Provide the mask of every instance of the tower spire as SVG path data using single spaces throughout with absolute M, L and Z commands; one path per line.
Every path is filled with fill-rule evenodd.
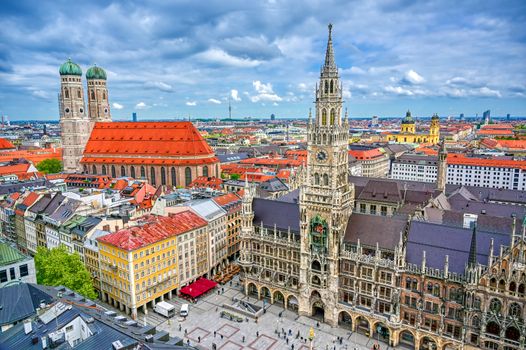
M 332 26 L 331 22 L 328 26 L 328 32 L 329 30 L 328 39 L 326 53 L 325 58 L 324 69 L 336 69 L 336 64 L 335 64 L 333 48 L 332 41 Z
M 477 231 L 476 222 L 473 227 L 473 231 L 471 241 L 469 255 L 468 262 L 468 266 L 471 267 L 475 267 L 477 263 L 477 259 L 476 257 L 477 253 L 476 236 Z

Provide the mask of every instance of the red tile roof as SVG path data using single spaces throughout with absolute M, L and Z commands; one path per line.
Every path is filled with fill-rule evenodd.
M 102 237 L 96 238 L 99 242 L 114 246 L 121 249 L 129 251 L 135 250 L 163 240 L 207 225 L 206 221 L 190 210 L 172 214 L 168 217 L 160 216 L 153 217 L 148 218 L 149 222 L 142 226 L 136 226 L 120 230 Z
M 13 174 L 17 175 L 21 173 L 27 173 L 29 168 L 32 165 L 28 163 L 23 163 L 19 164 L 2 166 L 0 168 L 0 175 L 9 175 Z
M 217 190 L 221 190 L 221 187 L 223 183 L 223 180 L 219 178 L 213 177 L 198 176 L 188 187 L 189 188 L 209 188 Z
M 230 193 L 220 196 L 216 197 L 213 198 L 213 201 L 220 206 L 223 206 L 241 200 L 239 196 L 234 193 L 230 192 Z
M 368 160 L 376 158 L 384 155 L 384 153 L 378 148 L 374 148 L 376 149 L 364 150 L 349 150 L 349 154 L 358 160 Z
M 16 149 L 16 147 L 8 140 L 4 138 L 0 138 L 0 150 L 12 149 Z
M 481 129 L 487 130 L 491 129 L 495 130 L 496 129 L 513 129 L 513 125 L 509 123 L 500 123 L 498 124 L 488 124 L 481 127 Z
M 467 165 L 478 166 L 495 167 L 514 168 L 518 168 L 526 170 L 526 161 L 512 160 L 507 159 L 489 158 L 477 158 L 467 157 L 462 154 L 448 154 L 447 161 L 448 164 Z
M 26 209 L 32 205 L 37 201 L 40 196 L 40 195 L 34 192 L 30 192 L 22 202 L 21 204 L 25 206 L 27 208 Z M 18 215 L 24 216 L 24 211 L 22 210 L 18 210 L 18 209 L 14 212 Z
M 23 150 L 13 151 L 8 151 L 0 152 L 0 162 L 8 162 L 17 159 L 22 158 L 32 162 L 36 165 L 40 162 L 46 159 L 57 159 L 62 161 L 62 148 L 50 149 Z
M 99 162 L 133 164 L 139 164 L 143 163 L 150 164 L 204 164 L 218 162 L 213 151 L 196 129 L 191 122 L 100 122 L 95 125 L 85 148 L 84 156 L 81 162 Z M 143 158 L 139 156 L 145 156 L 150 158 Z
M 481 129 L 476 133 L 479 135 L 488 135 L 507 136 L 513 136 L 514 134 L 512 130 L 506 129 Z

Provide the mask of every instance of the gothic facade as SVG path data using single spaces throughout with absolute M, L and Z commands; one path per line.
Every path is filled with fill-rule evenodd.
M 517 204 L 517 193 L 496 194 L 485 189 L 446 185 L 443 173 L 437 184 L 354 177 L 348 176 L 347 154 L 348 126 L 346 118 L 342 118 L 342 96 L 337 69 L 334 60 L 330 25 L 329 36 L 325 60 L 316 92 L 316 108 L 314 121 L 309 116 L 308 133 L 308 157 L 305 183 L 296 191 L 296 199 L 291 194 L 275 200 L 255 198 L 255 189 L 247 183 L 242 203 L 242 217 L 240 258 L 241 276 L 246 293 L 276 303 L 303 316 L 315 317 L 333 326 L 340 326 L 386 342 L 391 346 L 401 345 L 416 349 L 478 349 L 515 350 L 524 349 L 526 331 L 524 322 L 526 302 L 524 291 L 526 280 L 525 237 L 515 234 L 516 221 L 525 213 L 520 210 L 526 201 Z M 500 247 L 500 254 L 494 254 L 493 246 Z

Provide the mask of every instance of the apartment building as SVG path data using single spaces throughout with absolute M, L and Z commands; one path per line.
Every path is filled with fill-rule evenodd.
M 241 227 L 241 199 L 236 193 L 230 193 L 213 198 L 215 203 L 223 208 L 227 213 L 227 221 L 226 225 L 227 229 L 227 255 L 229 259 L 233 259 L 239 254 L 239 243 L 240 245 L 239 235 Z
M 184 275 L 192 275 L 191 266 L 195 266 L 197 276 L 198 262 L 203 261 L 198 256 L 198 252 L 206 251 L 199 245 L 205 242 L 204 236 L 208 222 L 189 209 L 166 217 L 156 216 L 145 217 L 146 224 L 124 229 L 96 238 L 98 243 L 102 299 L 123 311 L 131 314 L 133 318 L 137 318 L 137 310 L 142 307 L 144 313 L 147 314 L 147 304 L 154 306 L 156 302 L 165 298 L 171 298 L 173 292 L 176 292 L 180 285 L 179 276 L 180 272 L 178 255 L 184 260 L 189 259 L 193 262 L 187 265 L 184 261 L 183 269 L 191 268 Z M 180 252 L 179 245 L 188 243 L 188 251 Z M 192 244 L 195 250 L 189 249 Z
M 357 162 L 361 164 L 361 175 L 367 177 L 387 177 L 389 171 L 390 165 L 390 161 L 389 157 L 386 153 L 382 148 L 373 148 L 375 149 L 357 150 L 349 150 L 349 155 L 356 159 Z

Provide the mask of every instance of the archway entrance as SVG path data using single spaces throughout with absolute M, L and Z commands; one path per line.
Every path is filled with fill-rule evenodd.
M 312 317 L 321 321 L 324 321 L 324 307 L 323 303 L 319 300 L 317 301 L 315 301 L 312 306 Z
M 412 333 L 408 331 L 403 331 L 400 333 L 399 340 L 399 346 L 408 349 L 414 350 L 415 348 L 415 341 L 414 337 Z
M 377 322 L 373 328 L 373 338 L 376 340 L 382 341 L 388 344 L 390 344 L 390 331 L 388 327 L 383 324 L 383 323 L 379 322 L 378 324 Z
M 420 346 L 420 350 L 438 350 L 437 345 L 435 341 L 429 337 L 426 336 L 422 338 Z
M 284 298 L 283 294 L 279 291 L 275 291 L 273 297 L 273 302 L 282 306 L 284 305 Z
M 249 283 L 247 288 L 248 290 L 248 295 L 253 297 L 258 298 L 258 290 L 255 284 L 251 283 Z
M 370 326 L 368 320 L 361 316 L 360 315 L 357 319 L 356 324 L 356 331 L 359 333 L 364 335 L 368 337 L 370 336 Z
M 271 298 L 271 294 L 269 289 L 266 287 L 262 287 L 260 293 L 260 298 L 266 302 L 270 303 Z
M 296 297 L 292 295 L 290 295 L 287 300 L 287 309 L 296 312 L 298 312 L 298 301 Z
M 350 315 L 347 312 L 343 311 L 341 312 L 340 312 L 338 320 L 338 325 L 343 328 L 350 330 L 352 330 L 352 319 Z

